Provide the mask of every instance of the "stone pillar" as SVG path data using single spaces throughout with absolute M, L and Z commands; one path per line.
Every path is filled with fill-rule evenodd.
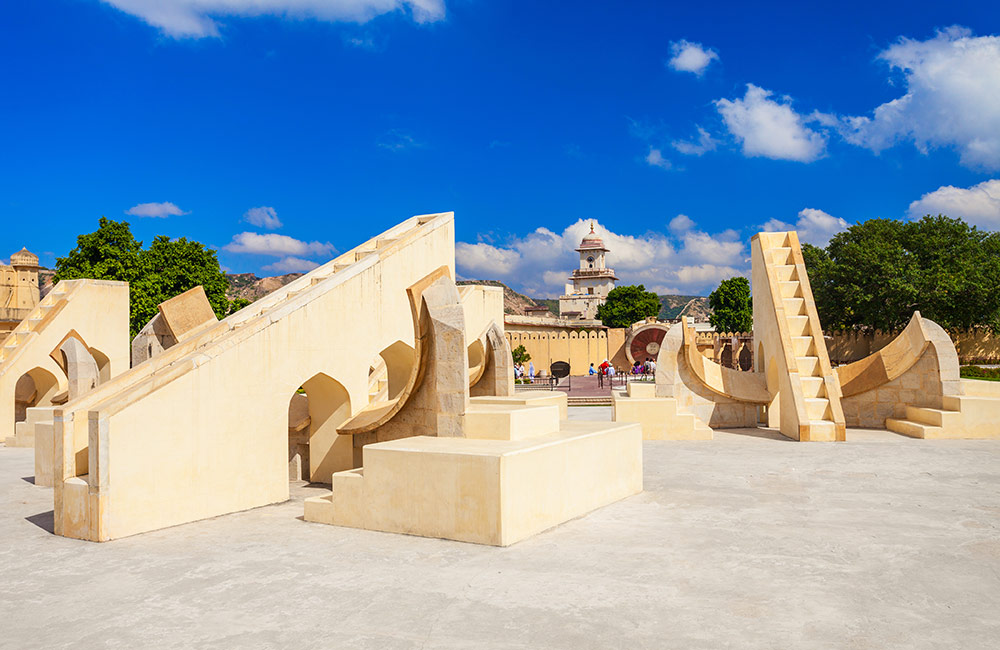
M 78 338 L 70 337 L 59 348 L 65 360 L 65 370 L 68 380 L 68 399 L 73 400 L 91 391 L 97 386 L 99 378 L 99 371 L 96 361 L 84 344 Z

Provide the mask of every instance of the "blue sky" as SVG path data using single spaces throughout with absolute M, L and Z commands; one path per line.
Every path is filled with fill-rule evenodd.
M 761 228 L 797 227 L 805 240 L 821 244 L 849 223 L 872 217 L 905 218 L 942 211 L 996 231 L 1000 222 L 1000 7 L 990 2 L 838 3 L 833 11 L 806 3 L 561 3 L 419 0 L 8 0 L 0 6 L 0 195 L 6 234 L 0 256 L 27 245 L 49 265 L 73 246 L 77 234 L 94 230 L 99 215 L 129 219 L 139 239 L 186 236 L 216 247 L 226 269 L 266 274 L 307 269 L 413 214 L 455 210 L 460 276 L 503 280 L 533 295 L 558 295 L 574 260 L 573 249 L 594 219 L 612 251 L 608 258 L 624 282 L 641 282 L 661 292 L 708 293 L 720 280 L 748 270 L 748 237 Z

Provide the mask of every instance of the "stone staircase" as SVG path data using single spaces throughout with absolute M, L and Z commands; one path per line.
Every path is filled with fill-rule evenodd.
M 962 416 L 960 402 L 961 398 L 945 396 L 943 406 L 953 406 L 955 410 L 909 406 L 905 406 L 905 418 L 886 418 L 886 428 L 891 431 L 916 438 L 947 438 L 949 431 L 959 433 L 962 429 Z
M 4 339 L 0 348 L 0 372 L 2 372 L 5 363 L 13 359 L 19 347 L 31 337 L 33 333 L 39 332 L 65 306 L 71 292 L 82 285 L 82 281 L 60 281 L 36 306 L 34 310 Z
M 799 439 L 829 441 L 843 439 L 844 420 L 839 401 L 839 392 L 827 354 L 825 342 L 808 281 L 797 236 L 794 232 L 784 233 L 761 233 L 760 237 L 764 261 L 767 269 L 777 316 L 777 325 L 781 339 L 791 341 L 791 359 L 786 358 L 790 380 L 798 383 L 800 391 L 793 391 L 793 398 L 801 397 L 806 420 L 799 423 Z

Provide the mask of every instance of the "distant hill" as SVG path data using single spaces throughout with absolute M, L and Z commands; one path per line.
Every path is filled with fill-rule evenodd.
M 662 306 L 658 319 L 663 320 L 674 320 L 684 316 L 701 321 L 705 321 L 712 312 L 707 297 L 699 296 L 659 295 Z
M 467 285 L 472 284 L 502 287 L 504 292 L 504 310 L 505 314 L 517 315 L 526 315 L 526 308 L 542 305 L 548 306 L 551 312 L 553 308 L 553 302 L 555 306 L 555 314 L 558 313 L 558 300 L 539 300 L 533 299 L 515 291 L 501 282 L 492 280 L 463 280 L 456 283 L 460 285 Z
M 304 273 L 295 273 L 261 278 L 252 273 L 241 273 L 237 274 L 226 274 L 231 286 L 226 293 L 228 299 L 243 298 L 253 302 L 300 277 Z

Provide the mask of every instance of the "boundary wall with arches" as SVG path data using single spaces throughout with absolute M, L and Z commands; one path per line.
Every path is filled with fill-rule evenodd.
M 512 350 L 523 344 L 537 371 L 543 371 L 547 374 L 552 363 L 558 361 L 565 361 L 570 364 L 571 374 L 577 376 L 587 374 L 590 364 L 598 365 L 608 358 L 616 367 L 624 369 L 630 365 L 625 351 L 626 329 L 622 328 L 600 329 L 570 329 L 539 332 L 511 330 L 508 324 L 505 334 Z

